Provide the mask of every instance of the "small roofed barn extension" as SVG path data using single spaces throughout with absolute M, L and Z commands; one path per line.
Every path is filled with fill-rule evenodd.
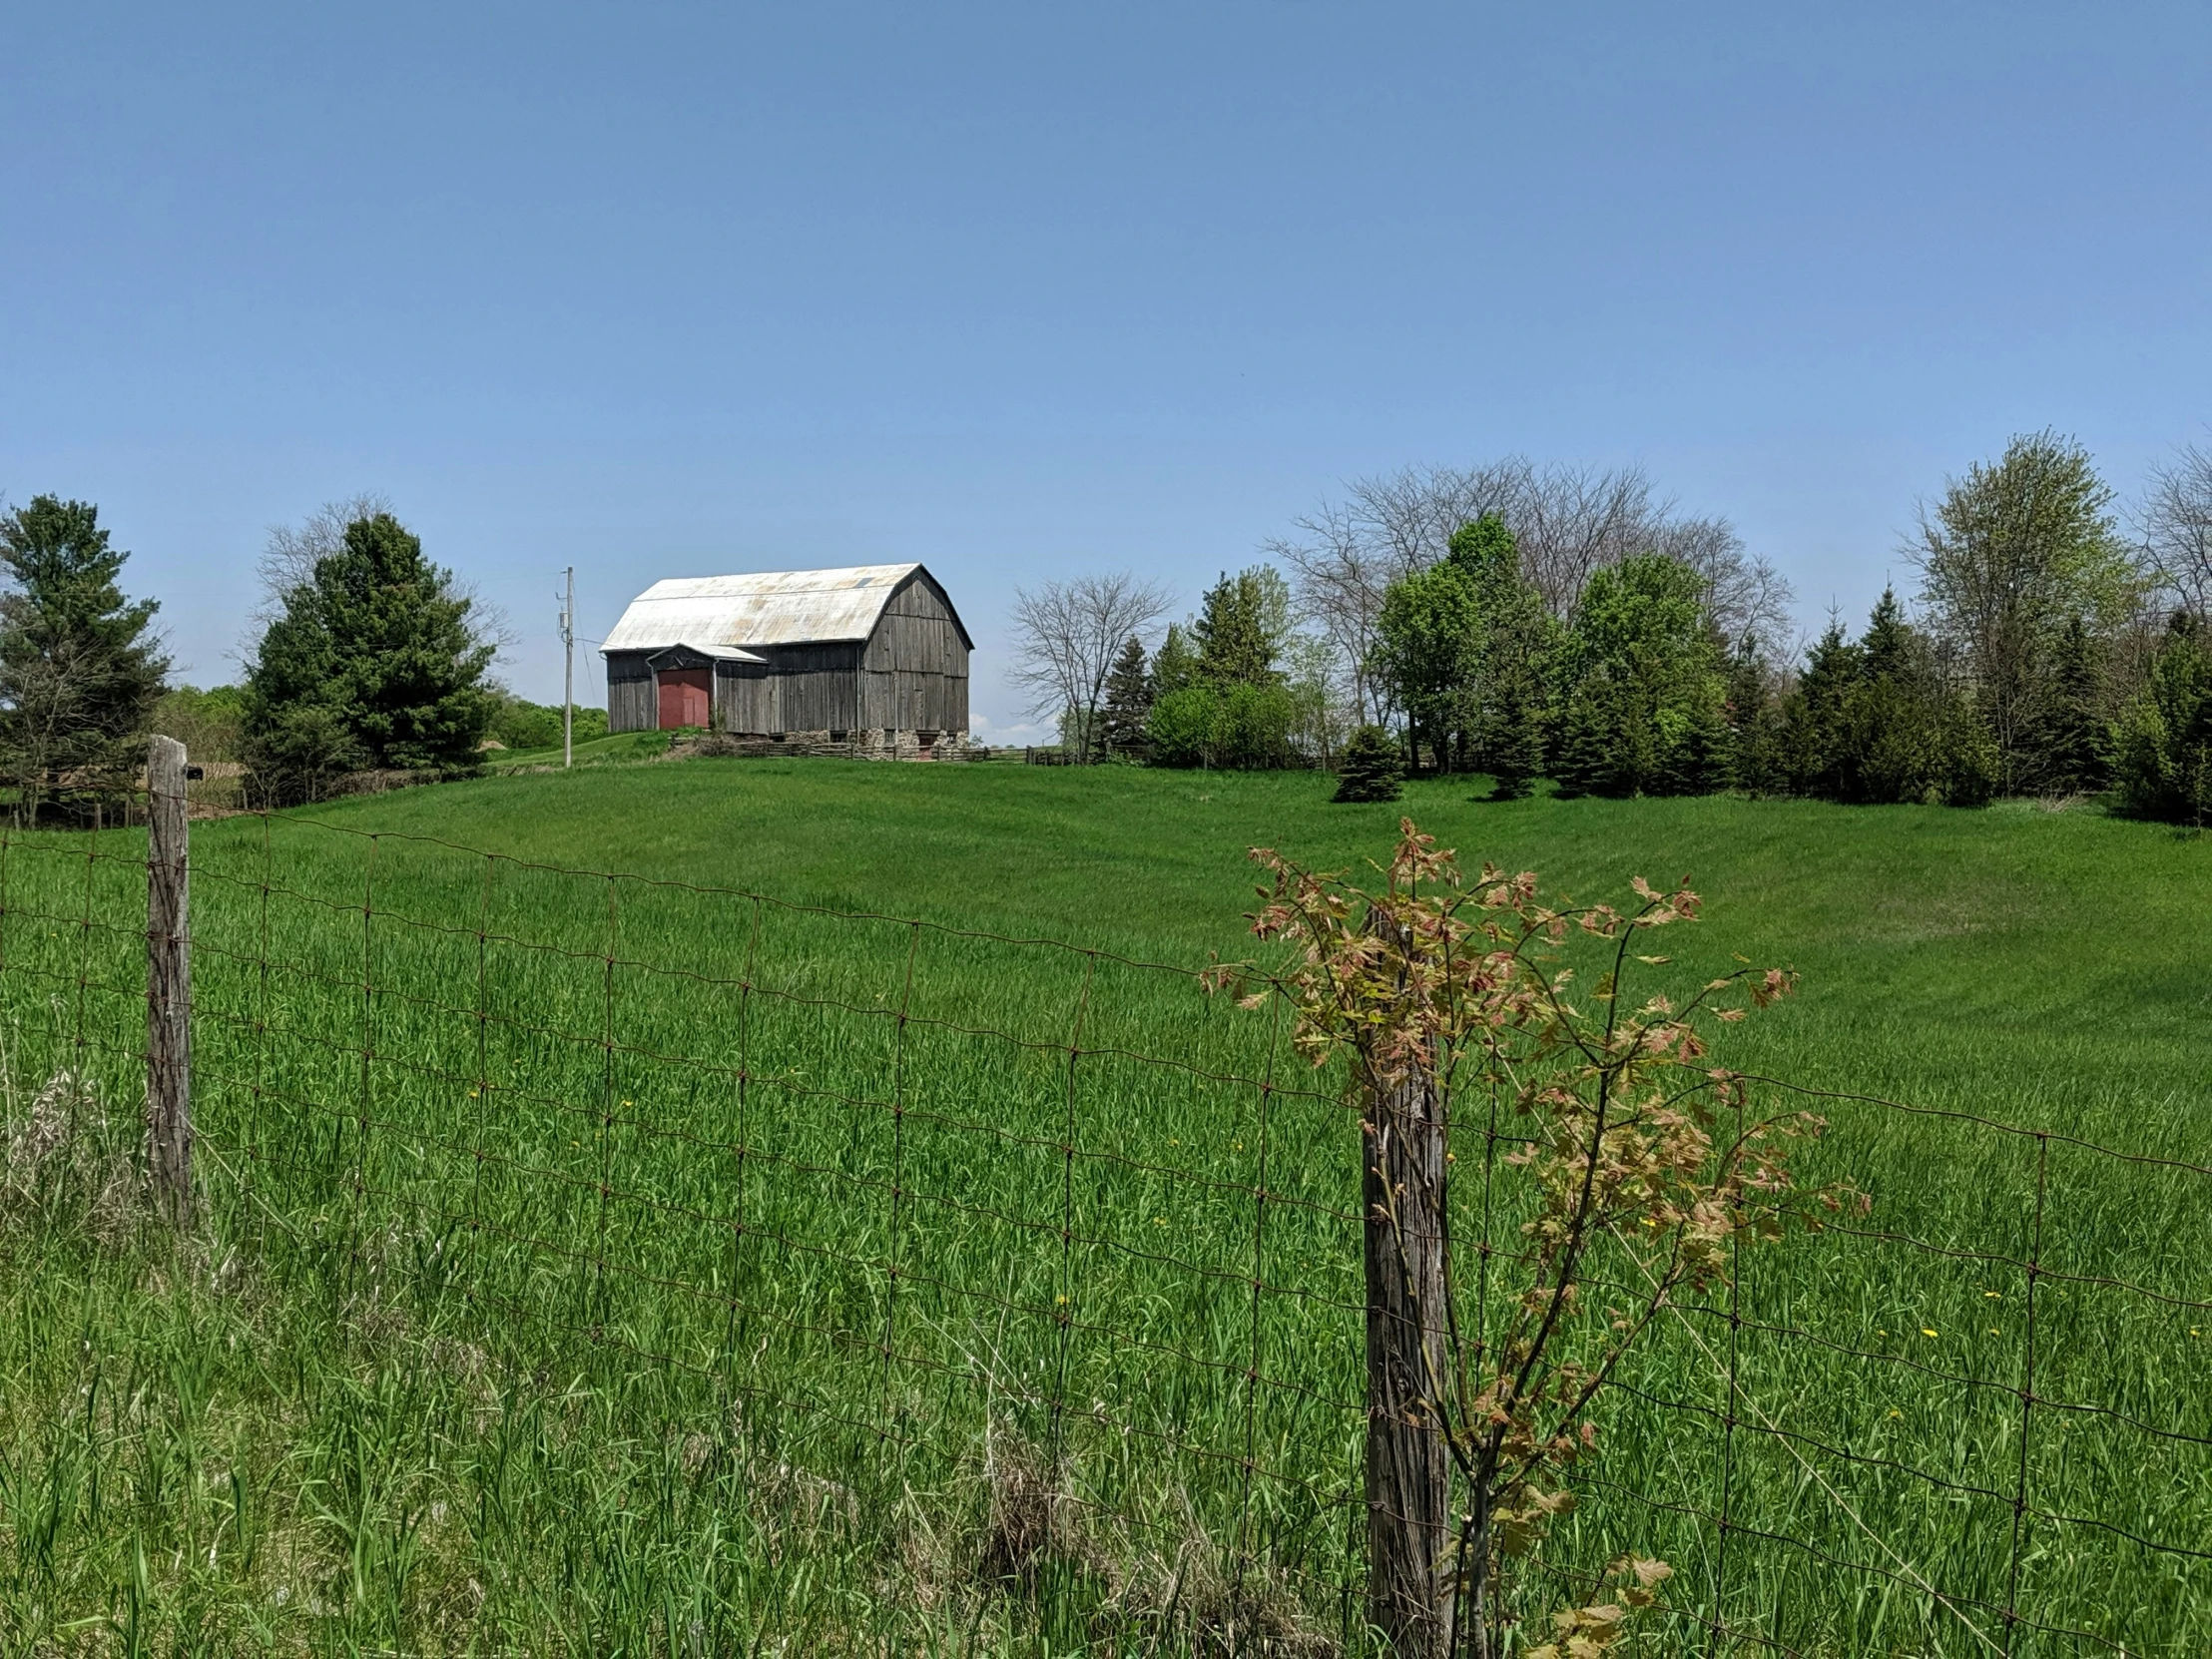
M 663 580 L 634 599 L 605 643 L 611 732 L 705 728 L 718 735 L 713 747 L 740 754 L 839 754 L 871 759 L 958 759 L 968 752 L 969 637 L 942 586 L 918 563 Z

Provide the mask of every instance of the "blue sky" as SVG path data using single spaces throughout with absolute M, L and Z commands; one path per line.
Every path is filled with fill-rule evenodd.
M 1691 511 L 1725 513 L 1793 579 L 1809 622 L 1833 600 L 1861 612 L 1893 571 L 1917 498 L 2017 430 L 2052 425 L 2086 442 L 2123 493 L 2169 448 L 2212 431 L 2212 6 L 1328 6 L 1262 5 L 14 7 L 0 36 L 0 487 L 15 503 L 46 490 L 97 500 L 193 679 L 229 678 L 266 528 L 357 490 L 384 490 L 431 549 L 509 613 L 518 640 L 504 673 L 527 696 L 558 696 L 552 595 L 560 566 L 577 565 L 582 633 L 599 638 L 630 594 L 658 575 L 920 558 L 945 579 L 978 638 L 977 724 L 1014 733 L 1021 700 L 1002 686 L 1004 612 L 1016 583 L 1097 567 L 1159 575 L 1189 597 L 1354 474 L 1501 455 L 1644 466 Z

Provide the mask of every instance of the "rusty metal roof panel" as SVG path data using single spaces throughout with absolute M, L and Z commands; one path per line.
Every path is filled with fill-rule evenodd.
M 869 637 L 889 597 L 920 565 L 900 564 L 662 580 L 633 601 L 600 649 L 604 653 L 662 649 L 671 645 L 746 647 L 862 641 Z

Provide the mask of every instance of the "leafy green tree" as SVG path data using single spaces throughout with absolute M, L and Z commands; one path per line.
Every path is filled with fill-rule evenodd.
M 232 762 L 240 759 L 244 708 L 244 689 L 233 685 L 221 685 L 206 690 L 187 685 L 171 687 L 156 704 L 148 722 L 149 729 L 183 741 L 193 762 Z
M 1399 799 L 1403 768 L 1398 746 L 1385 730 L 1373 725 L 1359 728 L 1347 742 L 1341 764 L 1338 786 L 1332 800 L 1337 803 L 1366 803 L 1390 802 Z
M 169 661 L 149 630 L 158 603 L 127 600 L 118 583 L 129 554 L 114 548 L 93 504 L 42 495 L 0 519 L 0 565 L 10 586 L 0 597 L 0 758 L 14 786 L 16 820 L 35 825 L 49 809 L 59 807 L 66 817 L 89 817 L 94 807 L 118 805 L 129 791 L 150 714 L 163 692 Z
M 1392 583 L 1386 591 L 1377 620 L 1376 672 L 1406 716 L 1410 749 L 1416 768 L 1424 745 L 1434 757 L 1439 771 L 1451 767 L 1451 736 L 1465 731 L 1473 707 L 1482 640 L 1476 582 L 1459 563 L 1449 559 Z
M 1117 656 L 1107 680 L 1102 731 L 1107 754 L 1141 748 L 1153 698 L 1153 681 L 1144 647 L 1135 636 L 1130 636 Z
M 1719 787 L 1724 777 L 1721 711 L 1726 689 L 1717 637 L 1705 605 L 1706 582 L 1694 569 L 1668 556 L 1643 553 L 1593 575 L 1582 592 L 1565 657 L 1568 681 L 1557 770 L 1562 786 L 1571 792 L 1621 796 L 1649 793 L 1696 793 Z
M 454 591 L 450 573 L 423 558 L 420 541 L 387 512 L 349 522 L 338 550 L 315 560 L 308 575 L 280 593 L 281 611 L 263 636 L 247 681 L 245 739 L 257 782 L 274 799 L 312 797 L 340 774 L 370 768 L 463 772 L 475 766 L 496 705 L 483 680 L 495 652 L 473 630 L 470 600 Z
M 1221 694 L 1208 685 L 1190 684 L 1158 696 L 1147 718 L 1146 735 L 1152 765 L 1174 768 L 1196 768 L 1214 765 L 1221 717 Z
M 1922 600 L 1935 633 L 1958 655 L 1998 753 L 2000 789 L 2024 788 L 2033 782 L 2035 723 L 2049 703 L 2058 645 L 2069 622 L 2082 621 L 2093 634 L 2116 628 L 2134 608 L 2145 580 L 2111 512 L 2112 494 L 2079 444 L 2047 431 L 2014 437 L 1994 465 L 1975 464 L 1923 514 L 1912 552 L 1923 576 Z
M 1298 714 L 1289 687 L 1280 683 L 1233 685 L 1219 692 L 1215 765 L 1231 770 L 1272 770 L 1290 765 L 1292 758 L 1291 732 Z
M 2203 828 L 2212 817 L 2212 642 L 2205 625 L 2186 609 L 2175 612 L 2141 693 L 2130 703 L 2115 732 L 2115 771 L 2122 809 L 2133 815 Z
M 538 705 L 509 693 L 495 693 L 495 705 L 488 736 L 507 750 L 535 750 L 555 748 L 562 743 L 562 708 L 557 705 Z M 573 740 L 579 744 L 607 735 L 607 716 L 604 710 L 578 706 L 573 715 Z

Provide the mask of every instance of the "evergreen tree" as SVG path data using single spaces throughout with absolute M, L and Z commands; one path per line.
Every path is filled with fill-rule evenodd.
M 2133 815 L 2203 828 L 2212 817 L 2212 636 L 2194 616 L 2183 609 L 2174 613 L 2143 690 L 2127 709 L 2115 735 L 2115 770 L 2122 808 Z
M 494 712 L 494 698 L 483 682 L 495 649 L 477 638 L 470 621 L 471 602 L 453 591 L 450 573 L 422 558 L 420 541 L 386 512 L 350 522 L 338 551 L 316 559 L 307 577 L 281 594 L 282 612 L 264 634 L 247 681 L 245 737 L 257 782 L 275 800 L 308 797 L 337 775 L 367 767 L 458 772 L 473 767 Z
M 1783 712 L 1787 772 L 1794 793 L 1843 800 L 1849 787 L 1850 774 L 1847 729 L 1847 700 L 1861 676 L 1859 649 L 1847 640 L 1840 622 L 1832 617 L 1829 626 L 1813 649 Z
M 1492 773 L 1495 799 L 1515 799 L 1527 795 L 1533 779 L 1542 773 L 1547 709 L 1546 681 L 1557 644 L 1557 627 L 1539 593 L 1523 576 L 1516 538 L 1498 515 L 1493 512 L 1461 527 L 1451 540 L 1449 557 L 1470 579 L 1475 589 L 1479 642 L 1476 664 L 1474 762 Z
M 2099 650 L 2079 616 L 2067 622 L 2054 649 L 2049 691 L 2032 736 L 2032 773 L 2039 788 L 2057 794 L 2096 793 L 2109 783 L 2103 673 Z
M 1198 677 L 1218 687 L 1271 685 L 1281 679 L 1275 667 L 1282 636 L 1288 625 L 1288 595 L 1279 574 L 1268 567 L 1254 567 L 1232 576 L 1225 573 L 1202 599 L 1201 612 L 1191 631 L 1196 648 Z
M 1171 625 L 1153 661 L 1151 695 L 1154 702 L 1187 689 L 1199 679 L 1199 658 L 1191 643 L 1189 631 L 1181 625 Z
M 1129 638 L 1114 662 L 1106 684 L 1103 733 L 1107 754 L 1140 748 L 1153 701 L 1152 678 L 1143 646 L 1135 636 Z
M 1744 642 L 1731 661 L 1724 709 L 1725 731 L 1723 766 L 1729 785 L 1755 797 L 1780 793 L 1788 789 L 1779 706 L 1775 697 L 1774 673 L 1751 641 Z
M 1847 694 L 1832 798 L 1842 801 L 1887 804 L 1922 802 L 1944 795 L 1944 760 L 1949 696 L 1934 670 L 1927 641 L 1909 622 L 1893 590 L 1887 588 L 1873 612 L 1857 651 L 1858 683 Z
M 1339 785 L 1333 799 L 1337 803 L 1390 802 L 1399 799 L 1402 763 L 1397 744 L 1380 727 L 1364 726 L 1354 733 L 1347 744 L 1342 760 Z
M 1633 774 L 1622 767 L 1627 746 L 1617 705 L 1616 689 L 1609 680 L 1594 676 L 1585 678 L 1568 696 L 1561 718 L 1552 767 L 1562 798 L 1590 795 L 1613 796 L 1633 793 Z
M 159 606 L 154 601 L 129 602 L 117 582 L 129 554 L 113 548 L 92 504 L 42 495 L 0 520 L 0 563 L 11 586 L 0 598 L 0 759 L 14 784 L 17 821 L 34 824 L 56 803 L 71 817 L 89 817 L 94 806 L 119 804 L 130 788 L 149 714 L 163 692 L 169 661 L 147 630 Z

